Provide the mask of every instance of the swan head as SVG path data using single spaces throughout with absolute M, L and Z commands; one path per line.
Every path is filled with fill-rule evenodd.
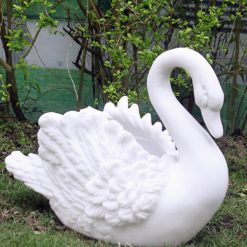
M 208 108 L 203 108 L 205 109 L 201 109 L 202 116 L 205 123 L 211 135 L 215 138 L 219 138 L 223 136 L 223 126 L 221 120 L 220 113 L 219 111 L 215 111 Z
M 199 106 L 204 121 L 210 134 L 215 138 L 219 138 L 223 136 L 223 127 L 220 114 L 220 111 L 223 105 L 224 99 L 224 94 L 219 82 L 214 72 L 210 75 L 214 75 L 212 76 L 206 77 L 207 81 L 202 82 L 202 80 L 199 84 L 195 83 L 195 101 L 198 106 Z

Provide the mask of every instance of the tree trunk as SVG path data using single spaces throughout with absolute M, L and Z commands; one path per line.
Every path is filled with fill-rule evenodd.
M 188 111 L 192 114 L 194 107 L 195 103 L 193 90 L 191 91 L 190 91 L 188 99 L 188 103 L 187 107 Z M 197 13 L 200 9 L 200 0 L 196 0 L 194 1 L 195 5 L 195 11 L 194 9 L 195 13 L 194 11 L 195 25 L 197 25 L 198 24 L 198 20 Z
M 12 57 L 12 52 L 8 46 L 7 44 L 7 40 L 5 37 L 10 29 L 12 28 L 12 0 L 8 0 L 7 2 L 6 0 L 7 20 L 7 25 L 2 17 L 2 4 L 0 4 L 0 12 L 1 16 L 0 18 L 1 24 L 0 28 L 1 38 L 6 59 L 6 64 L 9 65 L 5 67 L 6 75 L 6 87 L 10 98 L 10 102 L 14 112 L 16 116 L 19 120 L 24 120 L 26 119 L 20 107 L 18 96 L 16 81 L 15 75 L 14 72 L 14 67 Z
M 236 114 L 236 108 L 238 93 L 238 84 L 237 82 L 239 73 L 238 72 L 239 68 L 239 64 L 240 44 L 240 29 L 241 21 L 240 17 L 237 17 L 235 24 L 235 30 L 234 28 L 235 36 L 235 40 L 234 38 L 235 46 L 234 53 L 233 70 L 234 74 L 233 75 L 231 87 L 230 97 L 228 105 L 229 117 L 228 115 L 230 122 L 230 134 L 234 134 L 235 130 L 236 131 L 238 123 L 237 122 L 238 120 Z
M 26 119 L 20 107 L 17 91 L 17 88 L 15 75 L 13 71 L 11 70 L 6 72 L 6 85 L 10 85 L 8 86 L 7 87 L 8 92 L 10 99 L 11 105 L 15 114 L 19 121 L 20 120 L 24 120 Z

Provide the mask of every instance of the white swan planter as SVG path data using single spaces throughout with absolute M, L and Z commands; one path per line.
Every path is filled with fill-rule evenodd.
M 222 136 L 223 130 L 220 118 L 220 110 L 222 106 L 224 96 L 217 78 L 212 68 L 202 56 L 195 51 L 185 48 L 178 48 L 163 53 L 154 62 L 149 73 L 147 83 L 150 99 L 159 116 L 170 133 L 163 131 L 160 122 L 152 125 L 150 114 L 140 118 L 138 106 L 134 104 L 128 109 L 128 97 L 121 98 L 116 108 L 112 103 L 107 103 L 103 111 L 99 111 L 89 107 L 78 112 L 72 111 L 64 114 L 48 113 L 43 115 L 39 120 L 40 129 L 38 133 L 39 146 L 38 155 L 32 154 L 26 156 L 16 150 L 6 158 L 7 169 L 17 178 L 36 191 L 48 198 L 51 207 L 64 225 L 93 238 L 109 241 L 113 243 L 127 243 L 143 246 L 159 246 L 170 245 L 174 246 L 189 240 L 208 222 L 220 206 L 225 196 L 228 185 L 228 169 L 223 155 L 211 137 L 180 104 L 173 94 L 169 80 L 170 73 L 176 67 L 184 68 L 192 77 L 196 104 L 200 107 L 204 120 L 211 135 L 217 138 Z

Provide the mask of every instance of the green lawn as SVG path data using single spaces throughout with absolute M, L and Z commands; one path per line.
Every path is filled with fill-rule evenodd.
M 4 167 L 4 158 L 13 150 L 19 149 L 25 153 L 34 152 L 37 148 L 36 136 L 37 126 L 29 123 L 16 123 L 10 119 L 8 122 L 0 122 L 0 219 L 0 247 L 56 247 L 81 246 L 85 247 L 94 246 L 104 247 L 113 245 L 91 240 L 64 227 L 59 221 L 49 207 L 47 200 L 11 177 L 6 171 Z M 235 138 L 231 137 L 221 139 L 219 143 L 227 159 L 230 173 L 230 186 L 225 201 L 221 208 L 216 214 L 210 223 L 206 225 L 202 231 L 191 241 L 182 247 L 210 247 L 215 246 L 220 247 L 224 246 L 229 247 L 247 247 L 247 182 L 247 143 L 246 138 L 242 137 Z

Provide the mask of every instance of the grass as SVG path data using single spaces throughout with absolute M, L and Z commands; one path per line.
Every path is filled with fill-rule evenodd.
M 14 121 L 5 119 L 5 122 L 0 122 L 0 137 L 1 141 L 0 146 L 0 247 L 55 247 L 82 246 L 84 247 L 97 246 L 101 247 L 114 246 L 109 244 L 98 241 L 91 240 L 64 227 L 52 212 L 46 199 L 25 186 L 21 182 L 14 180 L 12 176 L 5 170 L 4 159 L 12 150 L 20 150 L 26 153 L 31 152 L 35 152 L 37 148 L 36 134 L 37 130 L 37 126 L 29 123 L 18 123 Z M 219 144 L 225 155 L 228 162 L 230 177 L 230 184 L 226 199 L 220 209 L 213 218 L 196 237 L 182 247 L 209 247 L 216 246 L 247 247 L 247 185 L 246 181 L 247 175 L 247 140 L 243 137 L 228 137 L 220 140 Z

